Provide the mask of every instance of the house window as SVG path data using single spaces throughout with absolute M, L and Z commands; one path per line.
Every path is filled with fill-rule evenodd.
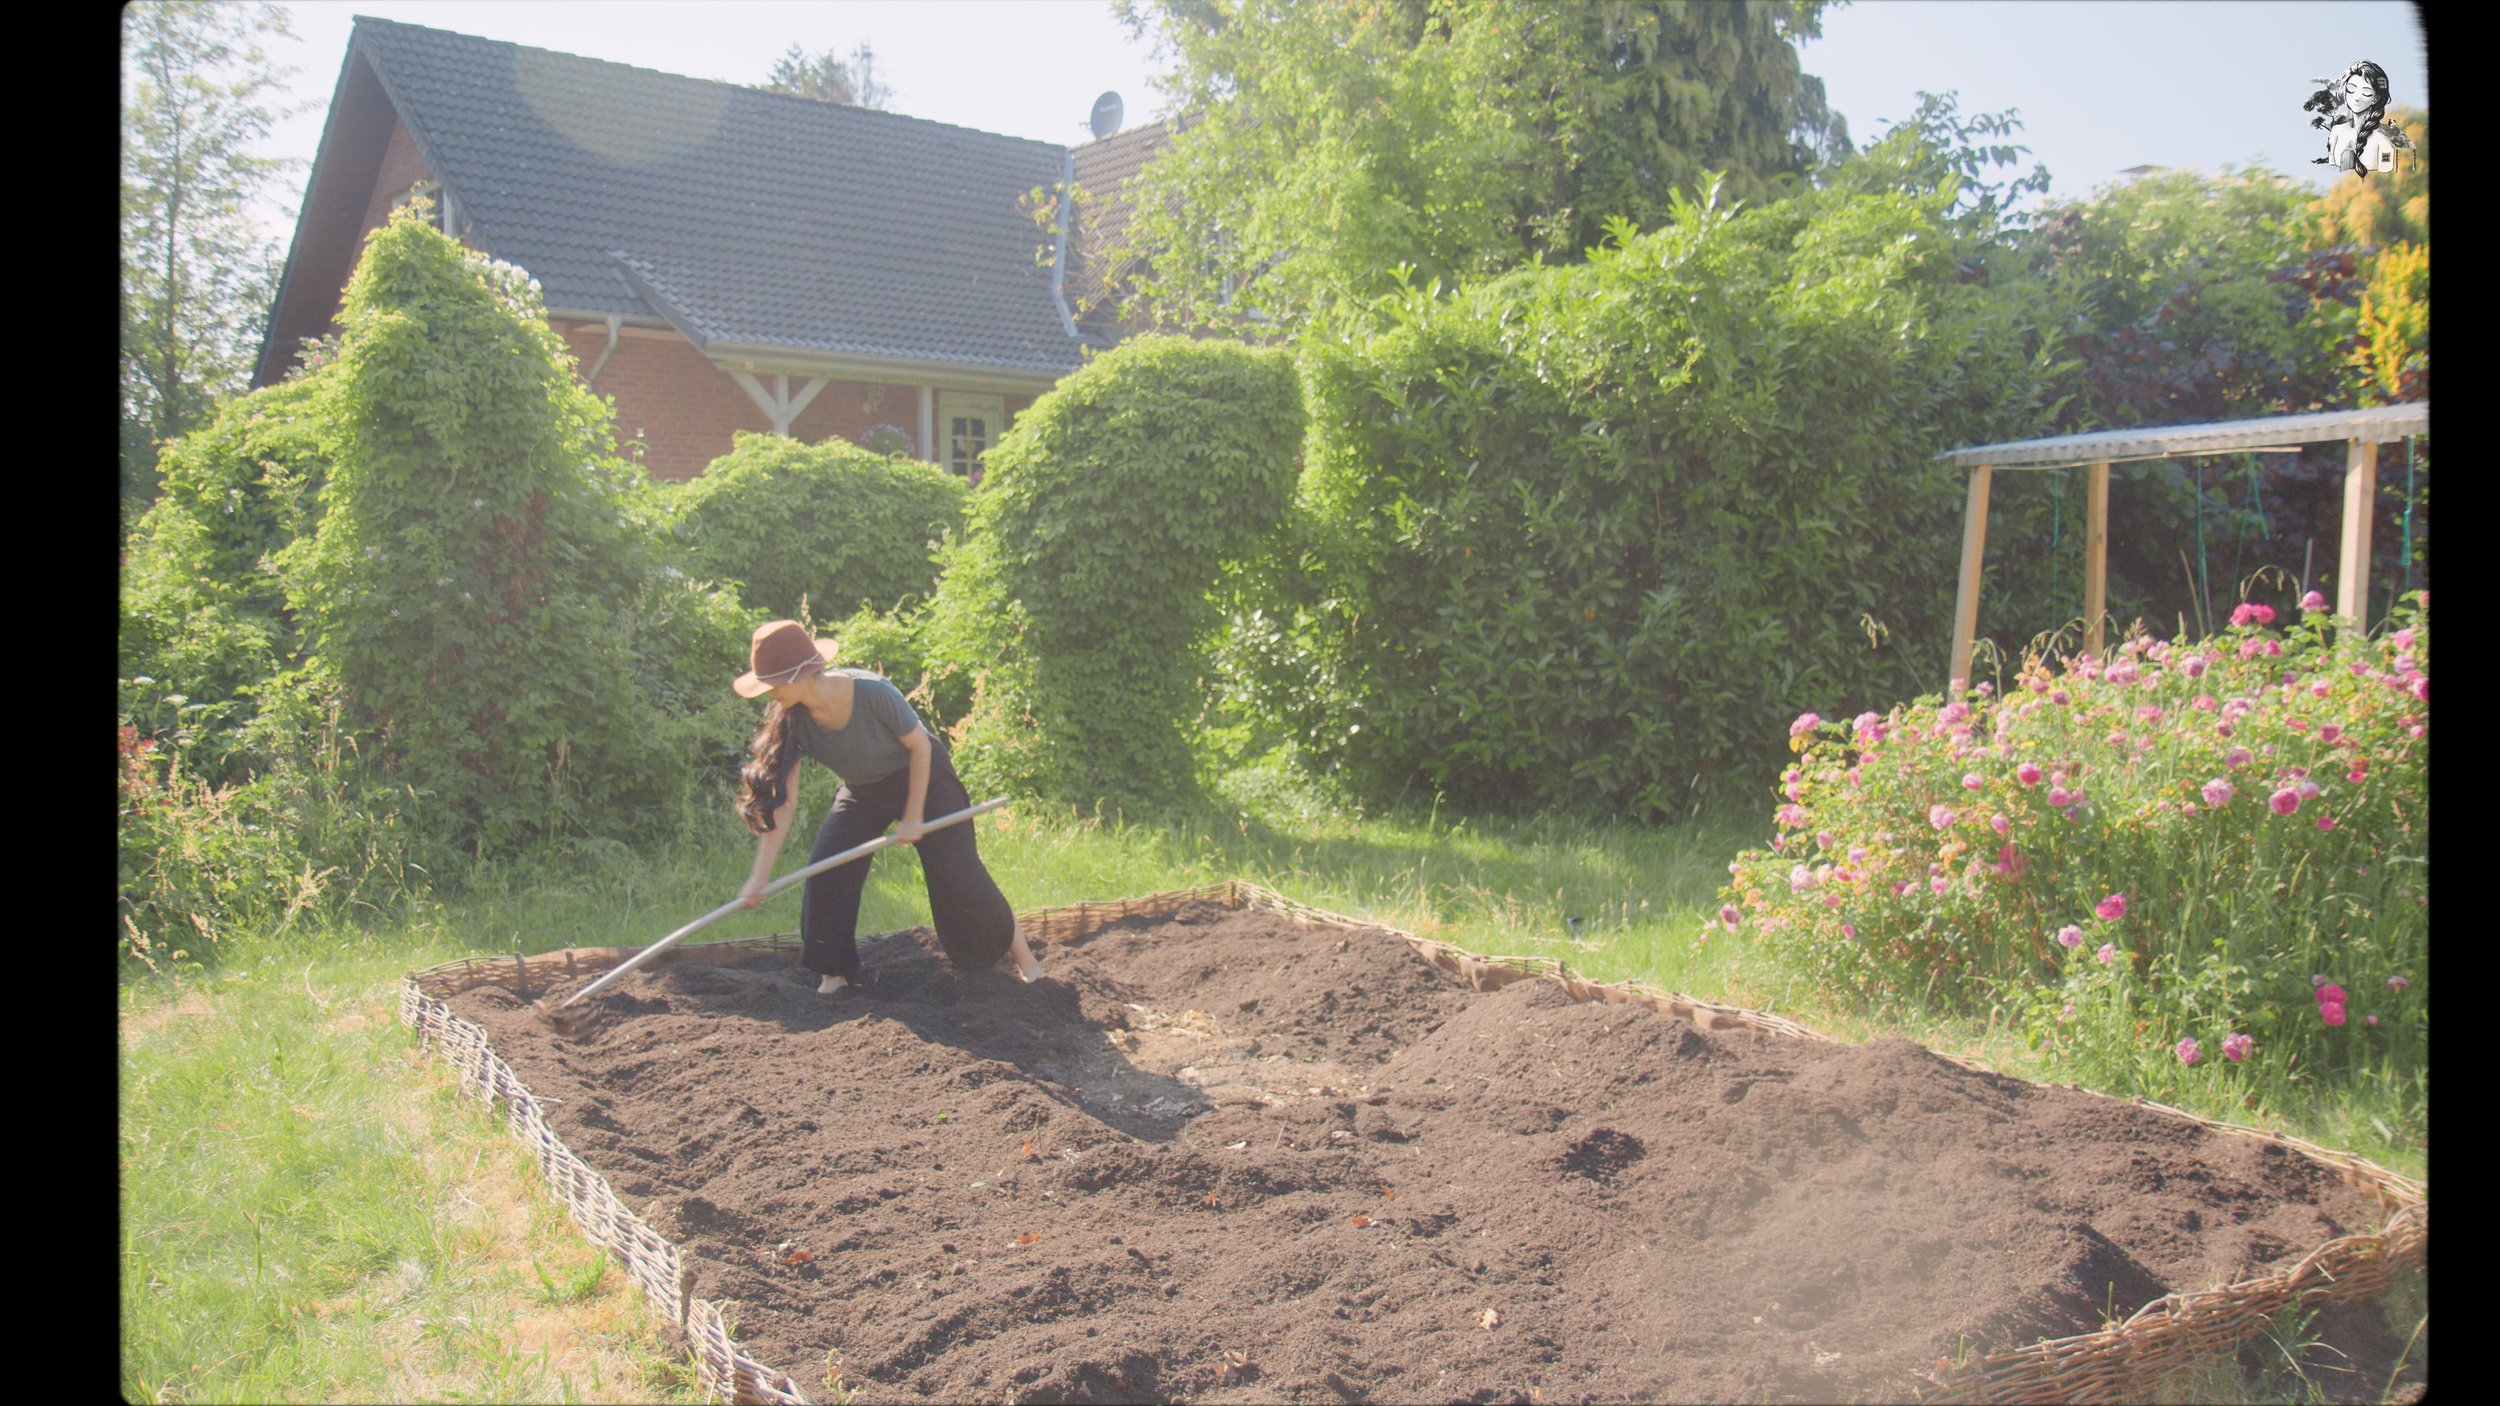
M 1005 428 L 1005 409 L 1003 396 L 940 392 L 938 408 L 940 461 L 948 471 L 977 485 L 982 477 L 982 460 Z

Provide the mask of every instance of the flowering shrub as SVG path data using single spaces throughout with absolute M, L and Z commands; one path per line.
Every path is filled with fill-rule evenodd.
M 2262 1062 L 2311 1071 L 2421 1058 L 2426 1033 L 2428 592 L 2418 592 L 2379 638 L 2331 631 L 2323 599 L 2277 629 L 2266 606 L 2243 607 L 2222 635 L 2187 645 L 2134 636 L 2103 657 L 2078 656 L 2055 670 L 2034 658 L 2000 699 L 1988 685 L 1830 724 L 1809 713 L 1791 731 L 1797 761 L 1782 774 L 1773 840 L 1735 860 L 1717 919 L 1828 984 L 1960 1004 L 2011 997 L 2036 1043 L 2060 1050 L 2120 1051 L 2148 1083 L 2180 1078 L 2211 1048 L 2224 1054 L 2191 1077 Z M 2346 988 L 2373 993 L 2357 1007 Z

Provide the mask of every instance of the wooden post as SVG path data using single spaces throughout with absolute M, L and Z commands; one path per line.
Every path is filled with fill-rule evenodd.
M 2086 652 L 2097 657 L 2102 653 L 2104 641 L 2103 617 L 2106 612 L 2106 571 L 2109 462 L 2099 461 L 2088 465 L 2085 582 Z
M 1949 665 L 1948 691 L 1953 687 L 1951 680 L 1960 680 L 1968 686 L 1971 652 L 1975 636 L 1978 586 L 1984 545 L 1991 467 L 1982 464 L 1971 471 L 1966 510 L 1966 520 L 1955 615 L 1955 634 Z
M 2367 629 L 2366 620 L 2376 476 L 2377 443 L 2354 440 L 2348 442 L 2348 464 L 2345 481 L 2341 545 L 2338 570 L 2338 615 L 2350 626 Z

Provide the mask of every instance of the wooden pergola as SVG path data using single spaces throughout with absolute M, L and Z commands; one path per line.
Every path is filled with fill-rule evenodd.
M 2087 465 L 2085 597 L 2086 651 L 2098 655 L 2102 651 L 2105 604 L 2109 467 L 2112 463 L 2246 453 L 2296 453 L 2307 444 L 2344 440 L 2348 446 L 2338 583 L 2337 616 L 2354 623 L 2365 622 L 2378 445 L 2428 433 L 2427 400 L 2389 406 L 2178 426 L 2102 431 L 1957 449 L 1936 457 L 1970 471 L 1949 680 L 1966 680 L 1976 628 L 1977 596 L 1991 475 L 1995 469 L 2044 470 Z

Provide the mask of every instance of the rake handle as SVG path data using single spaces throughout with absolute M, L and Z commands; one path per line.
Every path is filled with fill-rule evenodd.
M 559 1010 L 584 1000 L 688 936 L 720 919 L 749 906 L 743 895 L 698 918 L 647 947 L 558 1005 Z M 889 834 L 812 863 L 768 885 L 759 897 L 767 898 L 814 875 L 869 855 L 898 841 Z M 1008 804 L 1008 797 L 999 797 L 925 823 L 924 835 Z

